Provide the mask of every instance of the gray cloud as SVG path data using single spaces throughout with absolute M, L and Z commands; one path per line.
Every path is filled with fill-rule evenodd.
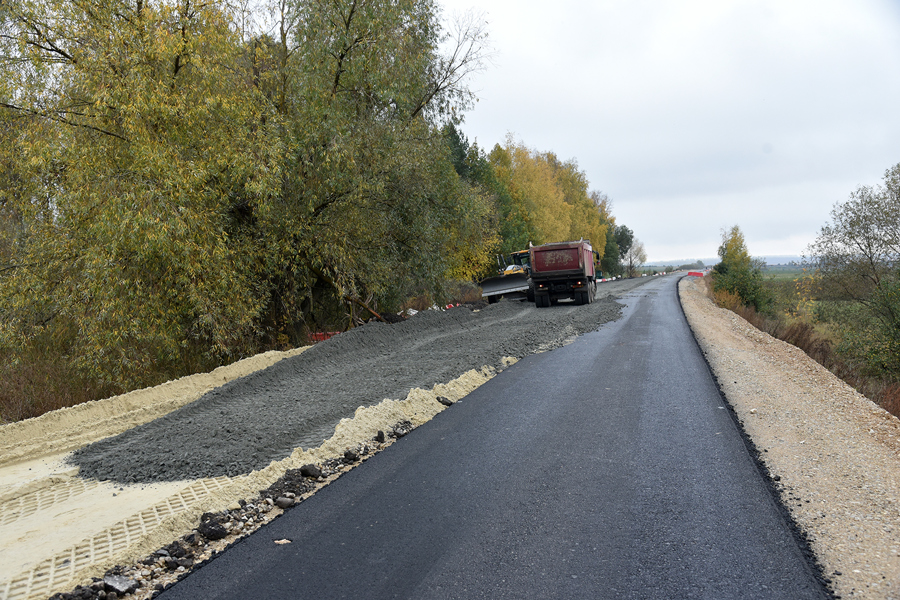
M 798 254 L 815 236 L 835 201 L 845 199 L 858 184 L 876 184 L 885 170 L 900 159 L 900 11 L 889 1 L 870 0 L 652 1 L 566 1 L 554 3 L 496 0 L 444 0 L 446 12 L 471 8 L 485 12 L 497 56 L 495 64 L 471 82 L 481 99 L 462 127 L 465 133 L 486 148 L 503 141 L 508 131 L 533 148 L 576 159 L 594 187 L 612 196 L 618 220 L 632 228 L 655 260 L 714 255 L 721 229 L 736 223 L 743 228 L 752 254 Z

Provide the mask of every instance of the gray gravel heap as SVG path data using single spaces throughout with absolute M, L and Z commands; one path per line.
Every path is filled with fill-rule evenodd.
M 403 399 L 414 386 L 426 389 L 451 380 L 469 370 L 489 365 L 501 370 L 503 356 L 519 358 L 562 345 L 571 336 L 595 330 L 620 315 L 621 306 L 610 296 L 581 307 L 565 303 L 541 310 L 525 302 L 504 301 L 476 312 L 464 308 L 422 312 L 402 323 L 391 325 L 373 322 L 318 344 L 305 352 L 217 388 L 192 403 L 161 418 L 77 450 L 69 461 L 80 467 L 80 476 L 126 483 L 138 483 L 245 474 L 288 456 L 297 447 L 315 447 L 332 435 L 339 420 L 353 415 L 357 407 L 375 405 L 386 398 Z

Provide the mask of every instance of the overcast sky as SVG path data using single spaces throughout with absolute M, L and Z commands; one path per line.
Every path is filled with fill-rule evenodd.
M 617 222 L 629 226 L 644 243 L 652 262 L 714 257 L 724 228 L 740 225 L 752 256 L 801 254 L 827 220 L 834 203 L 845 199 L 857 186 L 879 184 L 886 169 L 900 161 L 900 2 L 889 0 L 555 0 L 439 0 L 446 18 L 469 9 L 483 15 L 495 53 L 492 65 L 469 81 L 480 99 L 461 127 L 466 136 L 488 150 L 509 135 L 533 149 L 576 160 L 594 188 L 610 195 Z

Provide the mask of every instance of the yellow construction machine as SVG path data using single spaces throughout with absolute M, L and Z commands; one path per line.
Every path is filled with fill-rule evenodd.
M 521 250 L 506 256 L 498 255 L 497 259 L 499 268 L 497 276 L 485 279 L 480 284 L 483 292 L 482 297 L 487 299 L 490 304 L 499 301 L 501 297 L 533 300 L 533 289 L 531 281 L 530 250 Z

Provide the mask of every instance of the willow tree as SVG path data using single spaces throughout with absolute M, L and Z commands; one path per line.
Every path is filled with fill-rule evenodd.
M 471 100 L 461 78 L 480 64 L 482 33 L 475 21 L 463 21 L 449 47 L 432 2 L 367 0 L 282 2 L 276 34 L 239 37 L 235 16 L 223 3 L 182 0 L 28 0 L 0 5 L 0 131 L 4 169 L 0 182 L 0 348 L 14 349 L 53 332 L 79 369 L 121 389 L 204 368 L 276 343 L 298 343 L 318 305 L 335 305 L 338 318 L 349 303 L 374 307 L 412 281 L 433 287 L 467 259 L 462 251 L 490 244 L 486 204 L 458 181 L 437 127 Z M 444 57 L 438 47 L 457 48 Z
M 282 287 L 289 278 L 290 296 L 304 299 L 299 309 L 311 312 L 327 302 L 316 291 L 371 311 L 410 285 L 436 288 L 448 273 L 463 273 L 472 253 L 484 255 L 493 242 L 489 224 L 490 204 L 460 183 L 438 125 L 467 108 L 473 97 L 462 84 L 464 76 L 481 66 L 483 33 L 475 20 L 463 19 L 449 33 L 441 28 L 434 3 L 429 0 L 303 0 L 278 4 L 280 38 L 276 44 L 281 60 L 265 60 L 278 66 L 266 73 L 279 101 L 273 105 L 282 129 L 285 149 L 279 193 L 260 203 L 257 213 Z M 451 49 L 445 56 L 439 52 L 443 46 Z
M 254 237 L 242 237 L 242 213 L 249 199 L 274 188 L 272 164 L 277 166 L 278 138 L 264 124 L 256 89 L 247 83 L 243 45 L 231 32 L 229 15 L 212 5 L 190 2 L 26 0 L 0 8 L 3 52 L 1 98 L 5 121 L 16 125 L 11 137 L 20 153 L 15 162 L 19 176 L 32 182 L 25 193 L 7 180 L 2 203 L 15 212 L 22 231 L 15 253 L 5 259 L 0 300 L 3 342 L 19 344 L 44 328 L 68 322 L 73 333 L 70 351 L 83 368 L 122 387 L 155 379 L 151 374 L 180 365 L 189 371 L 237 352 L 252 335 L 255 318 L 262 306 Z

